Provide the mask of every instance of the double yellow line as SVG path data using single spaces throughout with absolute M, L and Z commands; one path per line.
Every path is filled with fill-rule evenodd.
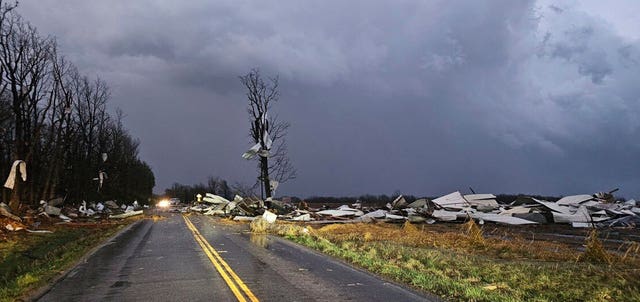
M 222 258 L 219 254 L 206 240 L 187 217 L 183 215 L 183 217 L 187 226 L 191 231 L 196 241 L 201 246 L 205 253 L 231 290 L 239 302 L 244 302 L 248 301 L 255 302 L 259 301 L 245 284 Z

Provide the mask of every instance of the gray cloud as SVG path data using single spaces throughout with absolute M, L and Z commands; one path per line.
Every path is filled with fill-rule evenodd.
M 620 35 L 613 26 L 595 13 L 568 2 L 528 1 L 395 1 L 391 2 L 351 1 L 279 1 L 277 6 L 266 2 L 208 1 L 107 1 L 21 1 L 20 11 L 43 32 L 58 36 L 64 51 L 86 73 L 103 76 L 113 87 L 113 103 L 128 112 L 127 124 L 142 141 L 142 155 L 153 167 L 158 179 L 158 191 L 176 181 L 186 183 L 201 181 L 210 174 L 248 183 L 254 179 L 254 164 L 242 160 L 239 155 L 248 147 L 244 93 L 237 77 L 258 66 L 266 74 L 280 74 L 282 98 L 276 109 L 282 118 L 292 123 L 289 139 L 291 157 L 299 170 L 299 179 L 282 186 L 282 195 L 390 193 L 397 189 L 407 193 L 435 195 L 472 186 L 480 191 L 564 194 L 602 190 L 621 185 L 624 195 L 637 196 L 638 166 L 633 159 L 640 149 L 639 95 L 640 54 L 637 41 Z

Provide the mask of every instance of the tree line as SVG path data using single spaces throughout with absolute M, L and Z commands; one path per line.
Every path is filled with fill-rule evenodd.
M 200 193 L 203 197 L 206 193 L 210 193 L 226 198 L 224 199 L 233 200 L 235 195 L 238 194 L 242 195 L 242 193 L 238 191 L 238 189 L 229 185 L 226 180 L 217 177 L 209 176 L 207 182 L 193 185 L 186 185 L 178 183 L 174 183 L 170 188 L 165 189 L 165 196 L 168 198 L 178 198 L 183 202 L 190 202 L 196 200 L 196 195 Z M 247 195 L 243 196 L 247 198 Z
M 27 170 L 27 180 L 23 182 L 19 170 L 13 189 L 2 188 L 2 201 L 9 204 L 16 211 L 22 207 L 35 205 L 40 201 L 62 196 L 71 201 L 95 201 L 113 199 L 146 202 L 151 195 L 155 182 L 153 173 L 148 164 L 138 158 L 139 141 L 131 136 L 123 124 L 124 113 L 120 110 L 110 113 L 107 106 L 110 96 L 109 86 L 100 78 L 93 79 L 81 74 L 75 66 L 61 53 L 54 37 L 40 35 L 35 27 L 21 17 L 16 10 L 17 4 L 0 1 L 0 176 L 7 178 L 15 161 L 25 161 Z

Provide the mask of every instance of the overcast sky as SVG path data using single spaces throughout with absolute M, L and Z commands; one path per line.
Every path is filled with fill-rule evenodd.
M 281 186 L 277 195 L 327 195 L 390 194 L 397 190 L 405 194 L 436 195 L 472 187 L 479 193 L 530 193 L 562 195 L 603 191 L 619 187 L 621 195 L 638 198 L 640 189 L 640 1 L 450 1 L 325 1 L 264 1 L 22 0 L 18 10 L 44 34 L 56 35 L 63 53 L 85 74 L 105 79 L 112 89 L 112 106 L 122 108 L 127 115 L 125 122 L 133 135 L 141 140 L 141 158 L 153 166 L 158 193 L 175 182 L 189 184 L 205 181 L 208 174 L 246 183 L 256 180 L 255 163 L 243 160 L 240 155 L 250 146 L 245 96 L 238 77 L 258 66 L 264 75 L 280 75 L 281 101 L 272 109 L 291 125 L 288 141 L 291 158 L 298 171 L 298 178 Z

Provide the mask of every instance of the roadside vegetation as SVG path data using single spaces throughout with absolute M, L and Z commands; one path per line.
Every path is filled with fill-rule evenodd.
M 279 234 L 299 243 L 344 260 L 390 279 L 436 295 L 450 301 L 640 301 L 640 248 L 637 243 L 622 243 L 615 252 L 605 250 L 596 233 L 590 233 L 582 250 L 562 243 L 527 239 L 512 235 L 508 237 L 486 236 L 481 228 L 471 221 L 448 231 L 434 231 L 430 225 L 356 224 L 334 224 L 315 229 L 288 224 L 277 224 L 270 226 L 255 220 L 251 226 L 254 232 L 270 232 Z
M 50 282 L 62 272 L 68 269 L 90 250 L 138 218 L 132 218 L 121 221 L 112 221 L 108 223 L 80 224 L 65 224 L 48 227 L 53 233 L 37 234 L 26 234 L 22 232 L 13 232 L 2 235 L 0 242 L 0 302 L 17 300 L 32 290 L 36 289 Z

